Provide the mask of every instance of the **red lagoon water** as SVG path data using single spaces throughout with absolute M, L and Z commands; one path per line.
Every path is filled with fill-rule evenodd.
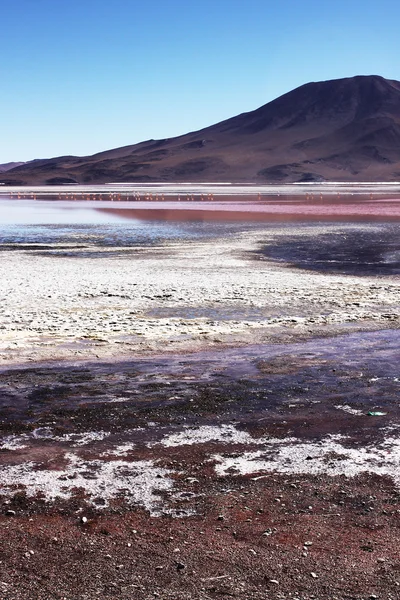
M 135 203 L 111 205 L 96 208 L 101 212 L 128 219 L 135 219 L 169 221 L 237 221 L 241 222 L 250 221 L 262 222 L 277 221 L 331 220 L 336 221 L 395 221 L 400 220 L 400 198 L 379 198 L 368 195 L 352 196 L 354 195 L 338 196 L 327 197 L 271 197 L 267 200 L 248 198 L 238 199 L 237 197 L 220 199 L 213 201 L 180 201 L 168 200 L 163 202 L 139 201 Z

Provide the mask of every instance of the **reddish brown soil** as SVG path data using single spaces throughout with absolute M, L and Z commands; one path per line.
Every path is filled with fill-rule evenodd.
M 139 599 L 161 598 L 186 599 L 234 598 L 247 599 L 274 599 L 363 600 L 369 598 L 399 598 L 400 564 L 398 549 L 400 540 L 399 519 L 400 496 L 389 481 L 371 477 L 352 480 L 269 475 L 262 478 L 237 478 L 219 483 L 200 475 L 198 487 L 206 493 L 198 516 L 181 519 L 168 517 L 152 518 L 140 510 L 134 511 L 116 507 L 106 514 L 74 513 L 74 506 L 46 508 L 15 500 L 12 505 L 16 516 L 1 515 L 0 583 L 2 600 L 93 599 L 98 598 Z M 88 523 L 82 523 L 81 514 L 87 515 Z

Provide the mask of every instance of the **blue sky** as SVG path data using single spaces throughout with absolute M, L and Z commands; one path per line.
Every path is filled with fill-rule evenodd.
M 240 113 L 254 109 L 304 83 L 363 74 L 377 74 L 400 81 L 400 38 L 398 31 L 400 4 L 397 0 L 353 0 L 329 2 L 318 0 L 140 0 L 2 0 L 0 14 L 0 163 L 72 154 L 84 155 L 153 138 L 171 137 L 199 129 Z

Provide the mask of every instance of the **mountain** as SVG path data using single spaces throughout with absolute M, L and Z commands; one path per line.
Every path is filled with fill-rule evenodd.
M 18 166 L 25 164 L 24 162 L 10 162 L 8 163 L 0 164 L 0 173 L 8 171 Z
M 0 181 L 18 184 L 39 184 L 173 181 L 212 182 L 222 181 L 271 183 L 305 181 L 387 181 L 400 180 L 400 82 L 376 76 L 357 76 L 350 78 L 306 84 L 253 111 L 242 114 L 198 131 L 174 138 L 147 141 L 85 157 L 67 156 L 43 160 L 35 160 L 12 169 L 0 177 Z

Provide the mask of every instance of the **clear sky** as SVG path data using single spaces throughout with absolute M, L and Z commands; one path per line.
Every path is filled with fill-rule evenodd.
M 72 154 L 85 155 L 153 138 L 171 137 L 202 128 L 240 113 L 252 110 L 307 82 L 370 74 L 400 80 L 400 4 L 399 0 L 263 0 L 0 0 L 0 163 Z

